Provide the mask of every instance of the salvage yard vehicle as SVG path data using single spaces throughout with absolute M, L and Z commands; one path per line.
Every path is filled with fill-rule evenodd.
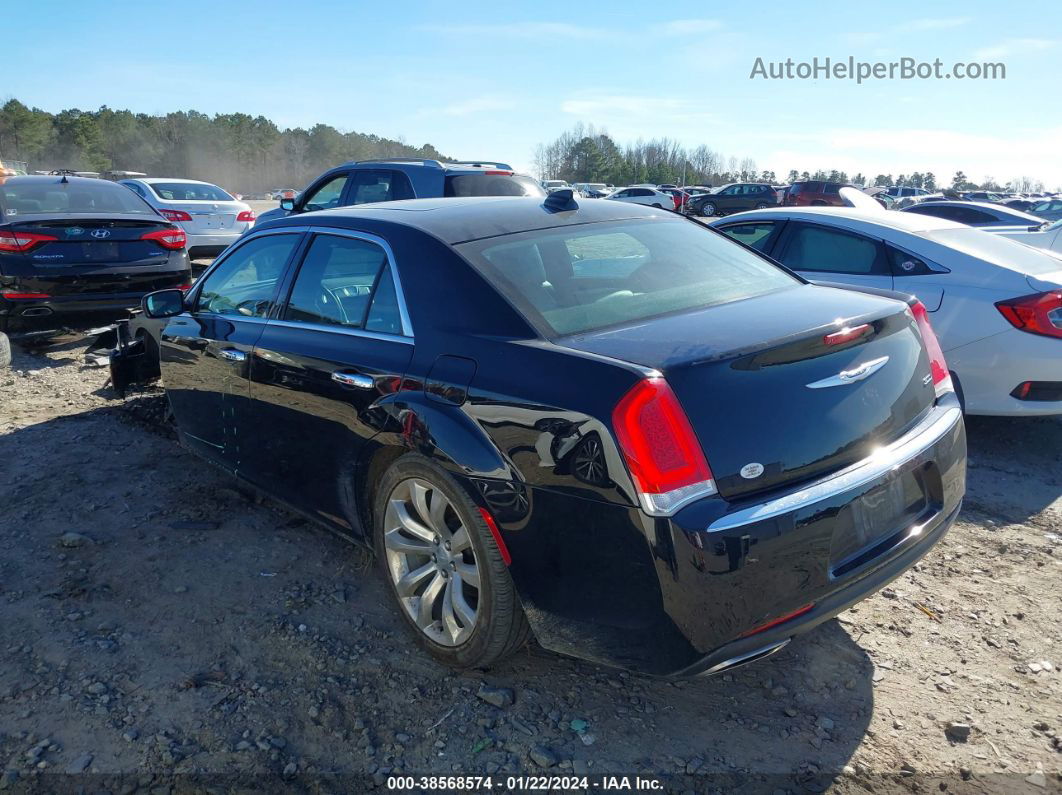
M 1037 229 L 1021 230 L 1004 230 L 1001 234 L 1006 237 L 1020 243 L 1049 251 L 1062 260 L 1062 219 Z
M 687 205 L 687 212 L 692 215 L 709 217 L 716 215 L 723 215 L 753 209 L 759 209 L 776 206 L 778 202 L 778 194 L 771 185 L 760 183 L 736 183 L 721 186 L 706 194 L 691 197 Z
M 619 189 L 606 196 L 606 200 L 638 204 L 661 209 L 678 210 L 678 199 L 671 194 L 648 186 L 632 186 Z
M 144 298 L 146 313 L 167 321 L 162 333 L 162 374 L 180 440 L 188 449 L 334 530 L 375 547 L 382 575 L 410 631 L 432 656 L 455 667 L 483 667 L 514 653 L 532 632 L 545 648 L 658 676 L 714 673 L 766 656 L 899 576 L 939 541 L 956 517 L 965 489 L 965 431 L 946 365 L 921 304 L 814 285 L 689 218 L 621 202 L 576 200 L 563 190 L 545 198 L 415 200 L 305 214 L 262 224 L 221 255 L 190 291 L 159 291 Z
M 108 324 L 128 315 L 146 293 L 170 287 L 187 287 L 192 281 L 184 231 L 157 214 L 154 209 L 128 189 L 104 180 L 63 175 L 10 177 L 0 180 L 0 360 L 9 356 L 9 338 L 24 342 L 40 341 L 71 331 L 82 331 Z
M 911 212 L 884 211 L 874 205 L 869 209 L 837 208 L 784 208 L 755 212 L 712 223 L 716 228 L 812 280 L 899 291 L 916 295 L 929 310 L 967 413 L 983 415 L 1025 416 L 1062 414 L 1062 259 L 1002 236 L 951 221 Z
M 261 223 L 294 214 L 361 204 L 417 198 L 487 196 L 524 196 L 543 197 L 548 192 L 529 176 L 517 173 L 508 164 L 483 161 L 442 162 L 437 160 L 414 158 L 392 158 L 375 160 L 352 161 L 325 172 L 298 196 L 282 198 L 279 208 L 265 212 L 257 220 Z
M 170 178 L 121 179 L 121 184 L 136 192 L 165 218 L 179 225 L 186 232 L 188 255 L 192 259 L 216 256 L 255 224 L 256 216 L 250 206 L 238 200 L 221 188 L 213 184 L 194 180 Z
M 999 231 L 1005 230 L 1037 231 L 1047 226 L 1049 222 L 1025 212 L 999 204 L 964 200 L 962 201 L 947 201 L 925 202 L 905 207 L 900 211 L 937 217 L 976 227 Z

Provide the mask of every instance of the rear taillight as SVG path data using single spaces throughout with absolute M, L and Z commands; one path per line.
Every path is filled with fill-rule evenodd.
M 55 241 L 59 239 L 53 236 L 19 231 L 6 231 L 0 231 L 0 252 L 15 253 L 26 253 L 44 242 Z
M 939 342 L 931 326 L 926 308 L 921 301 L 916 301 L 911 307 L 911 311 L 921 334 L 930 362 L 933 384 L 937 398 L 948 392 L 954 391 L 952 380 Z
M 50 294 L 38 292 L 20 292 L 5 288 L 0 289 L 0 297 L 11 300 L 45 300 L 50 298 Z
M 716 493 L 716 489 L 708 463 L 686 415 L 665 379 L 657 377 L 642 380 L 633 386 L 616 405 L 612 417 L 614 431 L 639 494 L 642 507 L 652 516 L 670 515 L 683 505 L 694 499 Z
M 674 205 L 674 209 L 677 210 L 680 208 L 681 202 L 679 196 L 673 196 Z
M 192 216 L 188 213 L 180 210 L 160 209 L 159 212 L 163 217 L 172 222 L 188 222 L 192 221 Z
M 169 250 L 179 250 L 185 247 L 187 238 L 185 232 L 178 228 L 172 228 L 170 229 L 162 229 L 149 232 L 142 235 L 140 239 L 153 241 L 162 247 Z
M 257 219 L 254 211 L 250 210 L 246 210 L 239 213 L 236 218 L 237 222 L 253 222 Z
M 1011 324 L 1020 330 L 1035 334 L 1058 338 L 1062 338 L 1062 291 L 1051 291 L 995 303 L 996 307 Z

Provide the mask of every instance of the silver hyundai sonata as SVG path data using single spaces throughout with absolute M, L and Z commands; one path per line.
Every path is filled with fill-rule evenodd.
M 164 178 L 123 179 L 120 183 L 131 189 L 147 201 L 164 217 L 182 227 L 187 235 L 188 252 L 191 259 L 216 256 L 255 224 L 256 215 L 249 205 L 236 199 L 220 187 L 209 183 L 186 179 Z

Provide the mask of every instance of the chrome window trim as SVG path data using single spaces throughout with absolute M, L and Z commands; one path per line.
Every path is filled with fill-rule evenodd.
M 962 420 L 962 410 L 956 406 L 935 408 L 920 422 L 904 436 L 844 470 L 829 476 L 795 492 L 722 516 L 705 529 L 710 533 L 733 529 L 795 511 L 871 482 L 913 459 L 944 437 Z
M 305 329 L 326 332 L 409 345 L 414 345 L 413 337 L 367 331 L 362 329 L 338 325 L 319 324 L 300 321 L 290 321 L 279 319 L 269 319 L 265 322 L 271 326 L 276 326 L 295 329 Z
M 250 231 L 239 237 L 236 241 L 225 248 L 203 272 L 196 280 L 186 299 L 194 305 L 198 300 L 199 294 L 202 290 L 202 286 L 215 270 L 237 251 L 252 240 L 263 236 L 275 234 L 292 234 L 301 236 L 306 233 L 305 229 L 285 227 L 255 231 L 253 226 Z M 197 314 L 196 310 L 185 310 L 191 314 Z M 214 314 L 205 311 L 203 314 Z

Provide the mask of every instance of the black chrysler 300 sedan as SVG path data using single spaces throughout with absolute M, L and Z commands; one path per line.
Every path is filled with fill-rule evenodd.
M 147 296 L 147 314 L 168 319 L 161 335 L 161 371 L 183 445 L 333 529 L 372 545 L 400 611 L 420 643 L 437 658 L 457 666 L 484 666 L 516 650 L 532 632 L 546 648 L 659 676 L 710 673 L 767 655 L 900 575 L 939 540 L 956 517 L 965 489 L 965 433 L 945 364 L 922 305 L 811 284 L 692 220 L 629 204 L 574 201 L 564 192 L 541 198 L 413 200 L 311 213 L 267 223 L 225 252 L 187 295 L 171 289 Z

